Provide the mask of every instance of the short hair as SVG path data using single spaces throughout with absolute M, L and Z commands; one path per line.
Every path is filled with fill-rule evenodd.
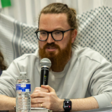
M 76 29 L 78 29 L 77 21 L 76 16 L 76 10 L 72 8 L 69 8 L 66 4 L 60 3 L 54 3 L 50 4 L 43 8 L 41 12 L 40 13 L 38 21 L 38 26 L 39 28 L 40 17 L 42 13 L 45 14 L 49 13 L 54 14 L 65 13 L 67 15 L 67 19 L 68 23 L 69 24 L 71 28 Z
M 5 70 L 7 68 L 5 64 L 3 55 L 0 50 L 0 68 L 1 70 Z

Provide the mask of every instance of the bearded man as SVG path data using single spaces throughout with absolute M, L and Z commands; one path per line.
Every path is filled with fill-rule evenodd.
M 89 48 L 83 48 L 75 44 L 74 44 L 77 34 L 77 25 L 76 12 L 74 9 L 70 8 L 65 4 L 59 3 L 53 3 L 43 8 L 39 16 L 38 24 L 38 28 L 35 32 L 38 40 L 39 48 L 35 53 L 31 54 L 26 54 L 13 61 L 9 68 L 5 71 L 4 71 L 0 80 L 0 103 L 0 110 L 13 110 L 13 107 L 16 105 L 15 100 L 16 94 L 15 90 L 16 80 L 20 72 L 26 71 L 29 78 L 31 82 L 31 89 L 32 87 L 31 96 L 31 107 L 43 107 L 55 111 L 63 111 L 67 112 L 72 111 L 77 111 L 90 110 L 99 108 L 103 108 L 111 105 L 112 97 L 112 64 L 110 63 L 97 52 L 92 50 Z M 48 58 L 51 60 L 52 64 L 49 72 L 49 76 L 48 85 L 42 85 L 40 88 L 40 68 L 41 70 L 40 61 L 43 58 Z M 10 82 L 5 84 L 4 82 Z M 6 108 L 5 105 L 9 105 Z

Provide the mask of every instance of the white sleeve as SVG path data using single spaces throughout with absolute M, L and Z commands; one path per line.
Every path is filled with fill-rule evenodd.
M 94 73 L 94 74 L 91 79 L 89 87 L 90 88 L 90 92 L 94 97 L 97 101 L 99 105 L 99 108 L 104 108 L 102 107 L 110 106 L 112 101 L 112 64 L 106 61 L 102 63 L 101 63 L 97 69 Z
M 0 79 L 0 94 L 7 95 L 5 96 L 15 97 L 16 95 L 16 82 L 18 75 L 19 77 L 19 72 L 20 72 L 18 67 L 15 63 L 14 61 L 13 61 L 7 70 L 3 71 L 1 76 Z

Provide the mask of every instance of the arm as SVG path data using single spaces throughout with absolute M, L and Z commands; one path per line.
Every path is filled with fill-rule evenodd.
M 16 94 L 16 85 L 15 87 L 16 83 L 16 79 L 18 75 L 18 72 L 16 72 L 17 70 L 14 64 L 12 63 L 10 67 L 5 71 L 4 70 L 0 78 L 0 110 L 14 110 L 14 106 L 16 105 L 16 98 L 15 100 Z
M 75 99 L 70 99 L 72 102 L 72 107 L 71 111 L 79 111 L 90 110 L 99 108 L 98 104 L 95 98 L 93 97 L 88 97 L 90 98 Z M 63 100 L 59 100 L 61 101 L 61 105 L 59 110 L 62 111 L 64 111 L 63 107 L 63 103 L 64 99 L 61 99 Z
M 76 111 L 89 110 L 95 109 L 99 108 L 98 103 L 94 97 L 88 97 L 90 98 L 76 99 L 71 99 L 72 103 L 72 110 Z
M 0 95 L 0 102 L 3 102 L 1 103 L 0 104 L 0 110 L 14 110 L 14 106 L 16 105 L 16 99 L 12 97 L 9 97 L 4 95 Z

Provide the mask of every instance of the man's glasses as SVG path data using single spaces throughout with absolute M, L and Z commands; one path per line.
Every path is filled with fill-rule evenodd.
M 51 34 L 52 38 L 56 41 L 61 41 L 63 39 L 65 31 L 66 32 L 71 30 L 75 30 L 73 29 L 69 29 L 64 31 L 57 30 L 50 32 L 42 30 L 43 31 L 38 31 L 38 30 L 35 32 L 38 40 L 39 39 L 41 41 L 47 41 L 47 40 L 49 36 L 49 32 Z

